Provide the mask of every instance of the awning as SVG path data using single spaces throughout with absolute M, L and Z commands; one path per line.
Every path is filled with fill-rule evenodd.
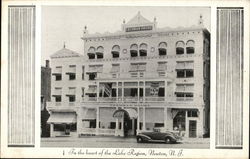
M 125 115 L 123 114 L 127 114 L 128 115 L 130 119 L 136 119 L 137 117 L 137 111 L 134 109 L 118 109 L 120 110 L 116 110 L 113 114 L 113 117 L 116 118 L 121 118 Z
M 64 124 L 76 123 L 76 114 L 74 113 L 52 113 L 49 118 L 47 122 L 50 123 L 57 124 L 61 123 L 59 124 L 66 123 Z
M 96 118 L 96 110 L 94 109 L 88 109 L 85 115 L 82 120 L 95 120 Z
M 98 93 L 96 91 L 96 87 L 89 87 L 89 88 L 86 92 L 85 94 L 93 94 Z

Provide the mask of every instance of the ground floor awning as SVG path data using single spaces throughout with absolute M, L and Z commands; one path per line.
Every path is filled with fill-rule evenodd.
M 125 115 L 123 114 L 127 114 L 128 115 L 130 119 L 136 119 L 137 117 L 137 111 L 136 110 L 131 108 L 132 109 L 119 109 L 114 112 L 113 115 L 114 118 L 121 118 Z
M 74 113 L 65 113 L 67 112 L 63 113 L 62 112 L 58 113 L 54 113 L 50 114 L 50 116 L 47 122 L 47 123 L 51 124 L 49 123 L 58 124 L 67 124 L 76 123 L 76 114 Z

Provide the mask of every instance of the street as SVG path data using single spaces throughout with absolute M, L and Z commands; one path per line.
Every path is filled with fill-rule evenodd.
M 129 137 L 125 138 L 119 137 L 114 137 L 94 136 L 88 136 L 79 138 L 68 137 L 46 138 L 42 138 L 41 141 L 41 147 L 69 147 L 86 148 L 84 147 L 93 148 L 196 148 L 203 149 L 209 148 L 209 138 L 185 138 L 180 142 L 174 144 L 156 143 L 137 143 L 135 137 Z

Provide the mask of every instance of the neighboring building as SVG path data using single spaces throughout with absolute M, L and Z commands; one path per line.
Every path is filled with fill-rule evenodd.
M 49 115 L 48 111 L 46 107 L 47 102 L 51 101 L 51 69 L 49 65 L 49 60 L 46 60 L 46 65 L 45 67 L 41 67 L 41 137 L 49 137 L 50 135 L 50 127 L 48 123 L 47 125 L 47 121 L 49 117 Z
M 51 130 L 51 136 L 72 135 L 70 136 L 93 135 L 106 135 L 121 136 L 134 135 L 141 131 L 151 131 L 158 126 L 173 131 L 182 131 L 182 135 L 189 137 L 201 137 L 205 134 L 209 133 L 210 99 L 209 95 L 210 93 L 210 33 L 203 26 L 202 17 L 200 17 L 199 23 L 196 27 L 171 29 L 169 28 L 157 28 L 157 24 L 156 19 L 152 22 L 146 19 L 139 13 L 127 23 L 123 22 L 121 31 L 115 33 L 93 34 L 88 34 L 86 26 L 82 39 L 84 43 L 84 55 L 72 51 L 64 48 L 51 56 L 52 78 L 52 100 L 49 104 Z

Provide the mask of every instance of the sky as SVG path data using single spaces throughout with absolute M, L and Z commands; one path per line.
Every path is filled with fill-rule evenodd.
M 46 59 L 50 59 L 50 55 L 63 48 L 64 43 L 65 41 L 66 48 L 77 52 L 84 55 L 83 49 L 84 45 L 82 38 L 84 26 L 87 26 L 88 32 L 91 34 L 97 33 L 114 32 L 121 30 L 121 26 L 123 19 L 127 22 L 132 18 L 140 11 L 141 15 L 152 22 L 155 16 L 157 20 L 157 27 L 160 28 L 168 27 L 172 28 L 181 27 L 189 27 L 193 25 L 197 25 L 200 15 L 203 15 L 204 26 L 210 31 L 211 12 L 209 7 L 177 7 L 155 6 L 149 6 L 145 7 L 141 6 L 75 6 L 42 6 L 41 21 L 42 25 L 41 29 L 42 29 L 41 41 L 42 39 L 41 48 L 41 63 L 44 67 Z

